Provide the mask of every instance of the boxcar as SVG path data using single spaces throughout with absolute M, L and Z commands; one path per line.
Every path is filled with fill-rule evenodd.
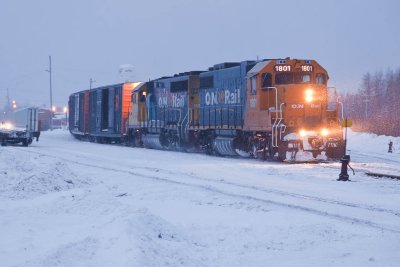
M 89 106 L 88 110 L 89 114 L 88 116 L 89 120 L 88 128 L 91 141 L 96 141 L 101 143 L 118 142 L 124 141 L 127 135 L 127 128 L 129 111 L 131 110 L 131 92 L 134 87 L 135 83 L 124 83 L 91 89 L 89 92 Z
M 89 90 L 83 90 L 85 91 L 78 92 L 70 95 L 69 100 L 69 130 L 75 137 L 79 138 L 83 138 L 87 136 L 88 132 L 88 122 L 89 100 Z

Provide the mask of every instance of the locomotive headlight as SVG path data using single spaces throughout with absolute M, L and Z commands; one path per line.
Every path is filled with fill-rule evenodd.
M 302 138 L 303 137 L 308 133 L 303 129 L 302 128 L 299 132 L 299 134 Z
M 311 89 L 307 89 L 305 92 L 305 101 L 308 102 L 312 102 L 314 98 L 314 91 Z
M 324 128 L 324 129 L 321 130 L 321 135 L 325 137 L 325 136 L 329 135 L 329 131 L 328 130 Z

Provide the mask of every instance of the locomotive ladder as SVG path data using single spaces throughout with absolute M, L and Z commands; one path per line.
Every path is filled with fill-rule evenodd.
M 282 123 L 283 119 L 283 117 L 282 106 L 286 103 L 281 103 L 280 105 L 280 109 L 275 111 L 275 115 L 274 122 L 272 126 L 272 147 L 278 147 L 278 137 L 280 141 L 282 138 L 282 133 L 284 133 L 286 129 L 286 125 Z
M 189 127 L 189 114 L 190 110 L 188 110 L 188 111 L 184 117 L 182 121 L 181 125 L 184 124 L 184 127 L 180 131 L 182 132 L 182 136 L 181 139 L 183 139 L 184 138 L 186 142 L 187 137 L 186 134 L 187 134 L 187 130 Z
M 179 141 L 179 146 L 181 146 L 183 144 L 181 143 L 184 138 L 186 138 L 186 130 L 188 123 L 188 122 L 187 117 L 188 119 L 188 111 L 182 120 L 182 111 L 183 110 L 179 109 L 179 119 L 177 124 L 178 128 L 177 126 Z M 187 120 L 187 123 L 184 121 Z M 181 126 L 185 125 L 184 126 L 184 127 Z

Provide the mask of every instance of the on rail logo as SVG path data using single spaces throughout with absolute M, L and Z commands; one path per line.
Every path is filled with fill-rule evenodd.
M 228 90 L 218 90 L 213 92 L 208 90 L 205 94 L 205 105 L 207 106 L 211 106 L 221 104 L 240 104 L 241 100 L 240 95 L 240 89 L 236 89 L 232 91 Z

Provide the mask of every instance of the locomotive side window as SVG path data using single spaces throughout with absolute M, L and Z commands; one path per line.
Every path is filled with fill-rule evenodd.
M 262 88 L 272 87 L 272 74 L 270 73 L 263 73 L 261 77 L 262 77 Z
M 295 73 L 294 76 L 294 83 L 297 84 L 310 83 L 311 81 L 311 75 L 309 74 L 299 73 Z
M 279 73 L 275 74 L 275 84 L 292 84 L 293 82 L 293 73 Z
M 251 86 L 250 90 L 251 94 L 256 94 L 257 90 L 256 89 L 256 84 L 257 78 L 256 80 L 257 75 L 255 75 L 251 77 L 250 80 L 250 86 Z
M 318 84 L 326 84 L 326 78 L 325 74 L 321 73 L 317 73 L 315 79 L 315 83 Z
M 179 81 L 171 82 L 170 89 L 171 92 L 175 92 L 188 91 L 188 80 L 182 80 L 184 81 Z
M 146 96 L 145 92 L 141 92 L 139 96 L 139 102 L 143 102 L 141 103 L 146 102 Z

